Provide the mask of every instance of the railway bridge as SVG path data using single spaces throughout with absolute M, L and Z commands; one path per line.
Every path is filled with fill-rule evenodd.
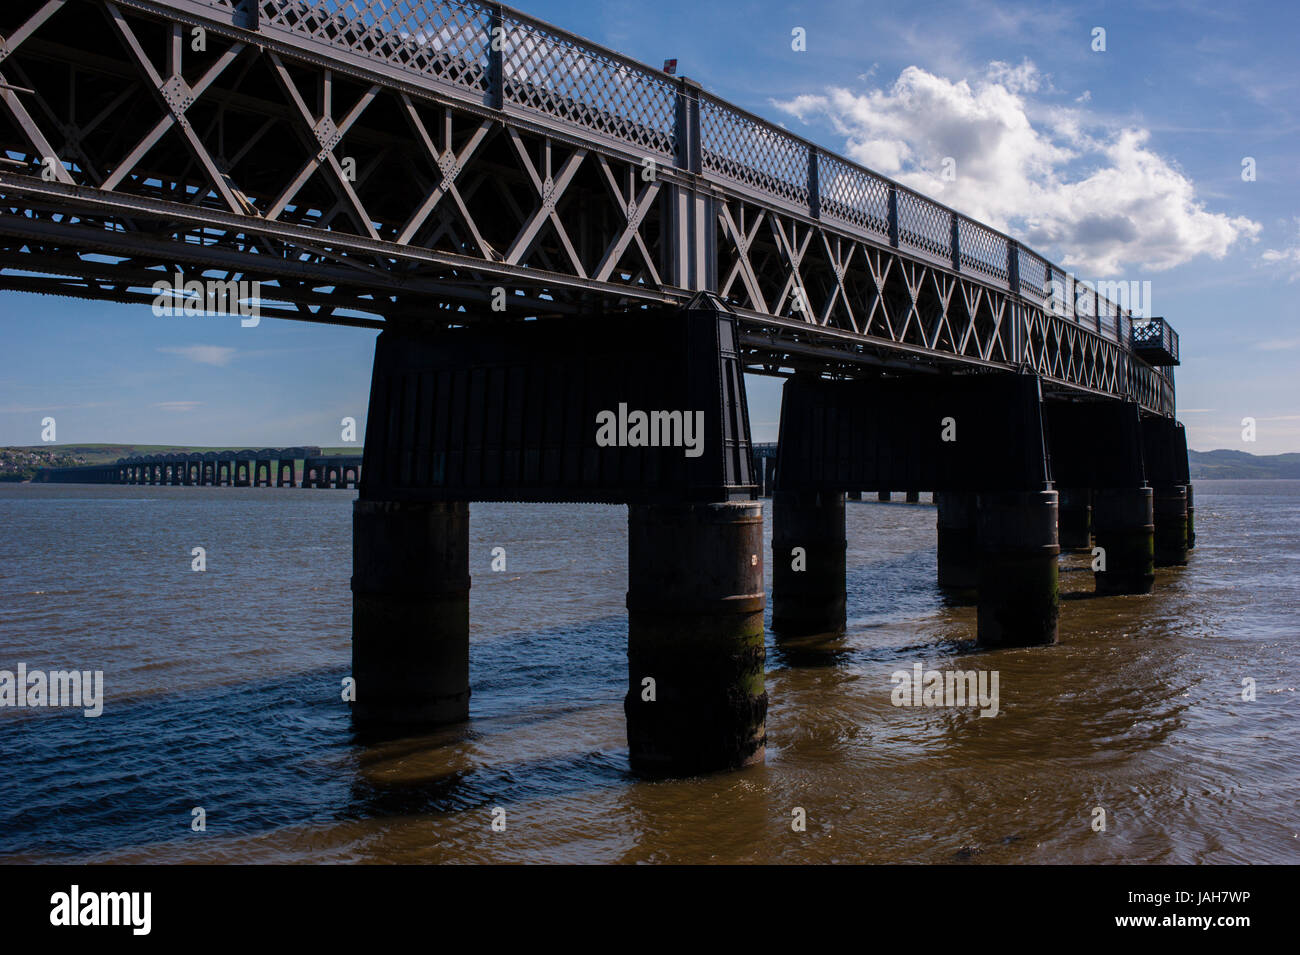
M 354 537 L 354 719 L 361 728 L 394 728 L 468 718 L 468 508 L 471 501 L 597 501 L 629 505 L 629 684 L 625 705 L 633 769 L 675 775 L 761 761 L 765 738 L 762 520 L 742 375 L 753 373 L 785 378 L 773 519 L 773 628 L 783 635 L 844 626 L 846 492 L 931 489 L 938 500 L 939 583 L 978 591 L 978 640 L 989 646 L 1053 643 L 1057 636 L 1059 547 L 1097 543 L 1099 591 L 1149 591 L 1155 562 L 1185 561 L 1192 512 L 1183 429 L 1174 416 L 1178 337 L 1167 321 L 1133 312 L 1010 237 L 676 78 L 500 4 L 443 0 L 7 0 L 0 12 L 0 288 L 122 302 L 212 306 L 214 286 L 268 317 L 378 329 Z
M 95 483 L 169 486 L 358 488 L 363 460 L 363 455 L 324 455 L 319 447 L 291 447 L 197 452 L 177 452 L 123 457 L 112 463 L 42 469 L 33 480 L 38 483 Z M 299 465 L 302 469 L 301 485 L 298 478 Z

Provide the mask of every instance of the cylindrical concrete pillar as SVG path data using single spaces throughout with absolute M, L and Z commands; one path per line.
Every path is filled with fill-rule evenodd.
M 629 687 L 625 702 L 631 769 L 647 777 L 690 775 L 762 762 L 765 753 L 764 612 L 765 601 L 762 560 L 762 508 L 759 502 L 629 505 L 629 586 L 627 600 L 629 619 Z
M 1187 537 L 1187 546 L 1189 550 L 1195 547 L 1194 512 L 1194 497 L 1192 484 L 1188 483 L 1186 486 L 1186 515 Z
M 1057 641 L 1059 609 L 1058 544 L 1058 495 L 1056 491 L 979 493 L 977 510 L 978 568 L 977 640 L 983 646 L 1025 646 L 1051 644 Z
M 880 502 L 890 502 L 892 499 L 892 491 L 879 491 L 876 499 Z
M 959 590 L 974 590 L 977 586 L 978 551 L 977 546 L 976 495 L 968 492 L 935 492 L 934 497 L 937 509 L 937 576 L 939 586 Z
M 1094 557 L 1094 566 L 1105 567 L 1095 571 L 1096 590 L 1100 593 L 1125 594 L 1142 594 L 1151 592 L 1154 581 L 1154 543 L 1153 492 L 1150 487 L 1095 489 L 1093 493 L 1093 517 L 1096 548 L 1100 548 L 1102 553 Z
M 370 729 L 450 723 L 467 719 L 469 696 L 469 589 L 468 553 L 469 505 L 463 502 L 418 503 L 357 500 L 354 504 L 353 537 L 353 675 L 357 686 L 351 714 L 358 728 Z
M 919 503 L 920 497 L 920 492 L 915 490 L 910 490 L 905 492 L 905 499 L 906 503 Z
M 1153 488 L 1154 558 L 1155 566 L 1172 566 L 1186 564 L 1188 552 L 1187 539 L 1187 488 L 1183 485 L 1170 485 Z
M 772 629 L 779 634 L 793 636 L 839 632 L 844 629 L 846 621 L 846 561 L 845 502 L 843 493 L 779 491 L 774 495 L 772 545 L 773 556 Z
M 1092 513 L 1091 490 L 1087 488 L 1064 488 L 1059 491 L 1059 540 L 1062 550 L 1090 550 L 1092 545 Z

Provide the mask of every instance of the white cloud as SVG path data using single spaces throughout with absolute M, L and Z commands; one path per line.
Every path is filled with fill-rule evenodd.
M 191 400 L 177 400 L 157 403 L 153 406 L 167 411 L 180 412 L 189 412 L 200 406 L 202 402 Z
M 1289 272 L 1288 281 L 1293 282 L 1300 279 L 1300 242 L 1282 249 L 1269 249 L 1262 253 L 1261 260 L 1266 264 Z
M 179 355 L 194 362 L 216 366 L 226 366 L 236 353 L 236 349 L 224 346 L 206 345 L 192 345 L 188 346 L 169 346 L 157 348 L 159 352 Z
M 774 104 L 804 122 L 824 116 L 845 140 L 849 157 L 1027 242 L 1031 247 L 1060 249 L 1064 266 L 1097 276 L 1114 276 L 1127 267 L 1156 271 L 1171 268 L 1203 255 L 1220 260 L 1236 242 L 1255 239 L 1261 227 L 1250 219 L 1207 211 L 1191 180 L 1174 163 L 1150 149 L 1147 129 L 1110 127 L 1080 109 L 1033 102 L 1028 94 L 1050 90 L 1050 83 L 1028 59 L 1017 67 L 995 61 L 973 80 L 952 81 L 915 66 L 905 68 L 891 87 L 857 94 L 840 87 Z M 956 181 L 942 180 L 946 157 L 956 160 Z

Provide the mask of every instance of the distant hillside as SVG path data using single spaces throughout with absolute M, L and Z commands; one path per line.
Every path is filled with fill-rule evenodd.
M 1189 450 L 1189 472 L 1192 480 L 1207 479 L 1300 479 L 1300 453 L 1290 453 L 1274 455 L 1253 455 L 1245 452 L 1220 449 L 1206 452 Z

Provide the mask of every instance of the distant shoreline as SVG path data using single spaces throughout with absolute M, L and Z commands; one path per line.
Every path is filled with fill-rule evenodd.
M 258 450 L 254 445 L 216 446 L 194 446 L 82 443 L 0 447 L 0 483 L 19 483 L 30 482 L 37 472 L 43 469 L 113 464 L 120 458 L 152 455 L 201 454 L 212 452 Z M 345 446 L 319 448 L 322 455 L 358 455 L 363 451 L 360 443 Z
M 118 458 L 139 455 L 204 453 L 214 451 L 241 450 L 252 445 L 229 446 L 225 447 L 88 443 L 0 447 L 0 482 L 20 482 L 28 480 L 40 468 L 114 463 Z M 1255 455 L 1240 451 L 1218 449 L 1210 451 L 1189 450 L 1189 472 L 1192 481 L 1214 479 L 1300 479 L 1300 453 Z M 355 445 L 321 448 L 323 454 L 360 454 L 363 446 Z

